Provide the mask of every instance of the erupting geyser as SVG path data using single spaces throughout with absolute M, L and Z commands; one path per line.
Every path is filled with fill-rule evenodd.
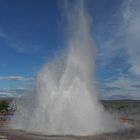
M 36 81 L 36 93 L 34 97 L 30 98 L 26 105 L 22 105 L 16 113 L 11 122 L 11 126 L 15 128 L 22 129 L 35 132 L 39 132 L 47 134 L 59 134 L 66 135 L 64 134 L 83 135 L 92 135 L 96 133 L 108 132 L 114 130 L 112 126 L 111 119 L 109 115 L 105 112 L 103 108 L 100 104 L 97 97 L 95 88 L 93 82 L 94 62 L 94 58 L 95 52 L 93 40 L 90 34 L 90 17 L 85 10 L 81 1 L 80 2 L 79 6 L 77 6 L 72 14 L 75 15 L 70 17 L 69 32 L 70 30 L 69 38 L 67 44 L 68 49 L 67 56 L 63 58 L 63 64 L 59 56 L 58 56 L 41 70 L 37 76 Z

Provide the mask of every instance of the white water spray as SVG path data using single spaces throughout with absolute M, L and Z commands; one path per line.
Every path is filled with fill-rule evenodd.
M 71 32 L 67 43 L 69 51 L 67 57 L 63 57 L 63 64 L 59 56 L 58 56 L 41 70 L 37 76 L 36 85 L 36 94 L 34 98 L 27 100 L 29 101 L 26 108 L 22 106 L 16 113 L 12 121 L 11 126 L 15 128 L 22 129 L 30 131 L 39 132 L 47 134 L 59 134 L 66 135 L 64 134 L 83 135 L 93 135 L 93 134 L 106 132 L 114 130 L 112 126 L 111 119 L 109 115 L 105 113 L 103 108 L 100 104 L 98 100 L 95 88 L 93 83 L 94 61 L 95 50 L 93 40 L 90 34 L 90 23 L 89 16 L 85 10 L 82 3 L 80 4 L 71 19 L 70 28 Z

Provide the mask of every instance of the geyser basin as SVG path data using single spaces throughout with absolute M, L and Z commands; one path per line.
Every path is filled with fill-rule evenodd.
M 96 90 L 93 83 L 94 61 L 95 50 L 93 40 L 90 34 L 90 17 L 86 11 L 81 0 L 70 15 L 75 15 L 70 18 L 70 24 L 69 28 L 71 32 L 67 43 L 67 47 L 69 50 L 67 56 L 63 58 L 63 64 L 61 61 L 60 56 L 58 56 L 41 70 L 37 76 L 36 81 L 36 93 L 29 102 L 19 108 L 16 113 L 11 122 L 11 126 L 15 128 L 24 130 L 40 132 L 45 134 L 66 135 L 92 135 L 97 133 L 101 133 L 115 130 L 113 126 L 114 122 L 111 117 L 105 112 L 103 108 L 100 104 L 97 97 Z
M 13 140 L 55 140 L 53 139 L 58 140 L 80 140 L 78 139 L 87 140 L 130 140 L 135 139 L 135 140 L 140 138 L 140 134 L 139 130 L 135 129 L 130 129 L 123 131 L 115 133 L 99 134 L 101 135 L 91 136 L 66 136 L 62 135 L 64 136 L 50 135 L 44 135 L 32 133 L 25 132 L 25 131 L 16 130 L 12 130 L 8 129 L 9 130 L 3 129 L 5 130 L 1 129 L 0 130 L 0 136 L 3 136 L 0 138 L 11 140 L 15 139 Z

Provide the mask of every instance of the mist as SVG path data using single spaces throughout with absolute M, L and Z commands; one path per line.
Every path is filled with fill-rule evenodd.
M 18 108 L 10 123 L 9 127 L 16 129 L 20 129 L 32 132 L 37 132 L 45 134 L 62 135 L 91 135 L 108 132 L 116 131 L 116 122 L 111 115 L 106 112 L 105 111 L 98 98 L 98 94 L 94 85 L 95 64 L 95 60 L 96 50 L 94 40 L 91 34 L 91 30 L 92 20 L 89 14 L 86 10 L 85 6 L 84 1 L 81 0 L 76 3 L 69 12 L 67 16 L 69 24 L 68 25 L 68 38 L 66 42 L 66 52 L 64 51 L 59 55 L 58 55 L 52 60 L 43 66 L 43 67 L 38 73 L 35 79 L 33 93 L 31 93 L 31 96 L 21 102 L 19 100 Z

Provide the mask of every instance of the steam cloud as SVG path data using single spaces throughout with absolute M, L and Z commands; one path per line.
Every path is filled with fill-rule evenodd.
M 83 1 L 80 1 L 72 10 L 71 17 L 70 15 L 69 38 L 67 43 L 68 53 L 66 57 L 66 55 L 58 56 L 48 64 L 44 66 L 42 70 L 38 74 L 36 80 L 35 96 L 33 96 L 21 105 L 18 106 L 19 109 L 17 111 L 11 122 L 11 127 L 13 128 L 22 129 L 35 132 L 40 132 L 46 134 L 59 134 L 88 135 L 92 135 L 97 133 L 101 133 L 115 130 L 114 126 L 114 122 L 109 114 L 106 113 L 101 105 L 98 100 L 95 87 L 93 85 L 93 74 L 95 66 L 94 64 L 95 48 L 92 38 L 90 34 L 90 25 L 91 27 L 90 17 L 84 7 Z

